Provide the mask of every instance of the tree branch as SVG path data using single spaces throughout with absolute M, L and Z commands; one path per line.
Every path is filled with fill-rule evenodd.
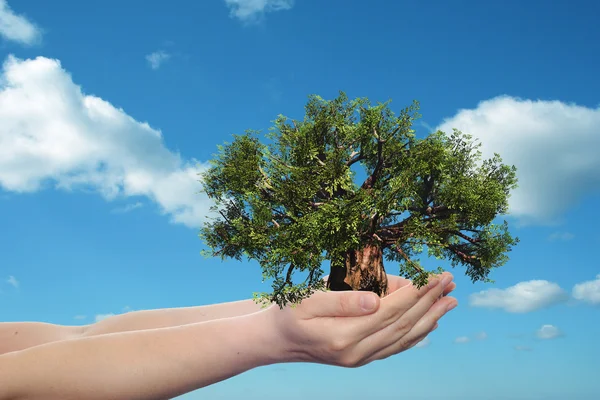
M 467 241 L 472 244 L 476 245 L 480 245 L 482 241 L 481 239 L 476 239 L 462 233 L 463 232 L 457 231 L 451 231 L 449 232 Z
M 355 151 L 352 152 L 349 159 L 346 163 L 346 166 L 349 167 L 356 163 L 365 159 L 364 155 L 362 155 L 362 150 L 360 153 Z
M 377 162 L 375 167 L 372 173 L 364 182 L 360 188 L 367 189 L 372 188 L 375 184 L 378 178 L 384 162 L 383 157 L 383 145 L 385 142 L 385 140 L 381 139 L 378 134 L 376 128 L 373 128 L 374 135 L 377 139 Z
M 421 267 L 409 258 L 407 254 L 398 246 L 396 244 L 395 248 L 398 253 L 404 258 L 406 262 L 412 266 L 413 268 L 422 273 L 424 272 L 423 268 Z
M 291 285 L 293 283 L 291 279 L 294 268 L 295 268 L 293 263 L 290 263 L 290 264 L 287 271 L 286 277 L 285 284 L 289 284 Z
M 460 258 L 465 263 L 473 265 L 477 263 L 478 259 L 475 255 L 470 255 L 460 250 L 458 246 L 454 245 L 448 245 L 448 247 L 447 248 Z

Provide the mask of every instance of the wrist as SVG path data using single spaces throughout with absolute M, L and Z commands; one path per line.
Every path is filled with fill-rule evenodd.
M 239 362 L 246 365 L 246 369 L 250 369 L 279 363 L 290 362 L 289 355 L 289 350 L 282 335 L 279 331 L 272 310 L 273 307 L 243 316 L 223 319 L 229 327 L 223 330 L 223 338 L 235 352 L 231 353 L 240 358 Z
M 274 305 L 261 312 L 262 325 L 266 327 L 269 336 L 266 336 L 268 348 L 268 353 L 272 364 L 281 363 L 304 362 L 312 362 L 311 358 L 306 354 L 305 349 L 298 341 L 294 339 L 295 334 L 291 334 L 294 329 L 288 318 L 286 311 L 280 309 L 278 305 Z
M 278 311 L 278 307 L 271 307 L 246 316 L 248 320 L 252 319 L 248 331 L 257 328 L 253 332 L 253 341 L 256 345 L 258 366 L 263 366 L 287 362 L 291 362 L 289 355 L 290 354 L 289 347 L 285 340 L 285 338 L 280 331 L 276 322 L 276 316 L 274 311 Z

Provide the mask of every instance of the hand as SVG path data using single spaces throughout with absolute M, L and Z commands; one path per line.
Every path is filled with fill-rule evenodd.
M 411 285 L 412 283 L 410 280 L 399 276 L 387 274 L 388 284 L 388 295 L 403 287 L 407 285 Z M 440 296 L 440 298 L 449 294 L 456 288 L 456 284 L 452 281 L 445 289 Z
M 407 285 L 411 285 L 412 284 L 411 280 L 395 275 L 387 274 L 388 286 L 388 295 L 403 287 Z M 452 281 L 446 288 L 440 296 L 440 298 L 447 295 L 451 292 L 456 288 L 456 284 Z M 326 282 L 329 276 L 329 275 L 327 275 L 322 278 Z
M 348 367 L 358 367 L 379 359 L 383 359 L 406 350 L 420 341 L 436 327 L 437 322 L 446 312 L 457 304 L 456 299 L 449 297 L 439 298 L 453 289 L 451 274 L 445 273 L 431 279 L 428 285 L 418 290 L 408 281 L 398 277 L 393 277 L 389 284 L 390 294 L 381 299 L 375 293 L 356 291 L 318 292 L 295 307 L 287 307 L 281 310 L 277 305 L 266 310 L 270 315 L 272 323 L 286 354 L 286 362 L 311 362 Z

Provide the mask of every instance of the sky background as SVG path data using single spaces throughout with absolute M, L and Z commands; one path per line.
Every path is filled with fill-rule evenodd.
M 142 309 L 198 305 L 248 298 L 254 291 L 268 291 L 256 263 L 204 259 L 199 252 L 205 247 L 196 234 L 209 203 L 200 193 L 196 175 L 216 151 L 216 146 L 249 128 L 267 130 L 278 113 L 300 119 L 309 93 L 333 99 L 339 90 L 375 101 L 391 100 L 396 111 L 419 99 L 423 117 L 415 128 L 421 137 L 435 129 L 461 129 L 482 141 L 484 156 L 499 152 L 506 163 L 517 165 L 520 186 L 511 198 L 509 224 L 521 241 L 505 266 L 493 272 L 494 284 L 472 284 L 458 267 L 455 271 L 459 305 L 417 349 L 355 370 L 297 363 L 261 368 L 182 397 L 186 399 L 325 399 L 588 400 L 600 398 L 597 370 L 600 353 L 600 264 L 598 260 L 600 187 L 600 3 L 595 1 L 428 1 L 371 1 L 323 0 L 87 1 L 0 0 L 0 321 L 36 320 L 62 324 L 89 324 L 108 315 Z M 397 273 L 396 265 L 387 264 L 388 273 Z

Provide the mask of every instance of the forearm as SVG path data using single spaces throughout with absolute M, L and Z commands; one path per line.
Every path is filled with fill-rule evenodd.
M 283 347 L 277 344 L 279 339 L 271 327 L 266 312 L 249 315 L 175 327 L 127 332 L 56 342 L 0 356 L 0 400 L 68 400 L 72 399 L 101 400 L 134 400 L 167 399 L 215 383 L 256 367 L 282 361 Z
M 109 333 L 121 332 L 177 326 L 225 318 L 241 316 L 256 312 L 261 310 L 261 306 L 250 299 L 239 301 L 201 306 L 134 311 L 123 314 L 112 316 L 96 323 L 84 327 L 82 335 L 86 337 Z
M 261 310 L 261 306 L 256 304 L 252 299 L 239 301 L 201 306 L 148 310 L 134 311 L 109 317 L 96 323 L 84 326 L 68 326 L 34 322 L 0 323 L 0 355 L 9 352 L 16 351 L 61 340 L 71 339 L 81 337 L 89 337 L 103 334 L 169 327 L 202 322 L 218 319 L 247 315 Z
M 60 340 L 64 340 L 79 337 L 85 329 L 80 326 L 64 326 L 39 322 L 12 322 L 10 323 L 0 323 L 0 355 L 8 352 L 17 351 L 42 344 Z

